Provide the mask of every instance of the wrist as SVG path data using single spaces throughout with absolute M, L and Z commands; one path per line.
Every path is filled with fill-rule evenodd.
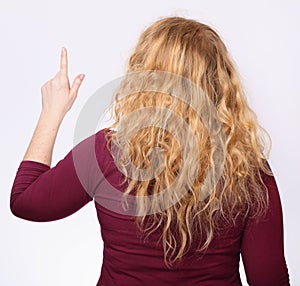
M 41 121 L 45 121 L 47 124 L 48 125 L 55 126 L 59 127 L 62 122 L 65 115 L 61 114 L 58 112 L 53 112 L 42 110 L 40 115 L 40 119 Z

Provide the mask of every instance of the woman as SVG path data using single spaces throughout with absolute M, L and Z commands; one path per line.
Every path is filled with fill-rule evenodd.
M 12 189 L 10 206 L 13 214 L 21 218 L 34 221 L 48 221 L 60 219 L 72 214 L 94 199 L 104 244 L 103 264 L 98 285 L 241 285 L 239 270 L 239 259 L 241 253 L 249 285 L 289 285 L 289 277 L 284 255 L 282 211 L 278 189 L 267 160 L 263 129 L 259 124 L 254 113 L 247 104 L 238 74 L 223 42 L 212 28 L 195 20 L 178 17 L 169 17 L 158 20 L 142 33 L 135 49 L 129 60 L 127 72 L 114 97 L 114 124 L 99 131 L 76 146 L 54 167 L 50 168 L 53 147 L 60 124 L 75 100 L 84 75 L 77 76 L 70 88 L 68 77 L 68 66 L 66 49 L 62 49 L 60 70 L 57 75 L 42 87 L 43 107 L 37 126 L 23 160 L 20 164 Z M 93 158 L 95 154 L 98 167 L 91 163 Z M 114 190 L 118 190 L 123 196 L 114 195 Z

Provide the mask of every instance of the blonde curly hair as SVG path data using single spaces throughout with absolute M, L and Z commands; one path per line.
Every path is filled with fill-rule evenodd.
M 197 251 L 202 252 L 207 248 L 218 231 L 225 222 L 229 224 L 235 223 L 237 218 L 245 219 L 251 210 L 253 216 L 259 217 L 267 207 L 268 199 L 266 188 L 262 180 L 261 171 L 271 175 L 266 159 L 268 154 L 266 138 L 271 142 L 269 135 L 259 124 L 256 115 L 248 105 L 238 73 L 222 40 L 212 28 L 195 20 L 178 17 L 166 17 L 155 22 L 142 33 L 133 53 L 129 59 L 126 78 L 115 93 L 113 111 L 114 123 L 105 130 L 108 148 L 113 143 L 120 150 L 118 164 L 125 176 L 128 186 L 124 194 L 124 203 L 129 194 L 134 193 L 138 199 L 136 221 L 138 227 L 148 236 L 158 228 L 161 232 L 165 263 L 169 267 L 176 262 L 180 262 L 194 241 L 200 241 Z M 189 80 L 205 93 L 216 110 L 225 138 L 223 145 L 225 151 L 222 171 L 215 185 L 210 185 L 209 195 L 204 196 L 201 192 L 209 167 L 215 171 L 219 166 L 215 159 L 210 130 L 200 116 L 198 110 L 203 110 L 203 100 L 194 94 L 190 96 L 188 89 L 182 89 L 182 98 L 193 98 L 193 106 L 173 96 L 171 87 L 169 94 L 156 89 L 148 90 L 140 90 L 141 82 L 148 83 L 154 78 L 134 79 L 128 75 L 144 71 L 159 71 L 177 75 Z M 164 151 L 164 159 L 157 163 L 150 179 L 141 179 L 140 171 L 151 167 L 151 150 L 158 148 Z M 163 201 L 165 208 L 161 207 L 162 200 L 158 197 L 153 197 L 150 205 L 147 196 L 158 194 L 171 186 L 171 192 L 164 194 Z M 180 124 L 170 116 L 161 112 L 161 108 L 170 110 L 185 123 Z M 141 110 L 136 118 L 125 123 L 124 119 L 137 110 Z M 188 151 L 183 159 L 182 149 L 192 150 L 191 142 L 196 146 L 197 156 L 192 152 Z M 176 130 L 186 142 L 178 142 L 170 130 Z M 181 84 L 170 77 L 168 87 Z M 163 119 L 168 129 L 154 124 Z M 123 96 L 128 86 L 136 92 Z M 174 184 L 177 180 L 181 169 L 181 183 Z M 153 108 L 150 113 L 142 111 L 149 107 Z M 186 190 L 183 196 L 178 195 L 181 189 Z M 189 175 L 192 171 L 197 173 L 193 178 Z M 190 138 L 190 129 L 194 138 Z M 188 132 L 184 125 L 188 124 Z M 110 131 L 117 128 L 117 132 Z M 132 164 L 129 169 L 129 160 Z

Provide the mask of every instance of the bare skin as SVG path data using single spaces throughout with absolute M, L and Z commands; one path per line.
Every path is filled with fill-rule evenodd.
M 45 83 L 41 88 L 42 98 L 42 110 L 40 114 L 38 122 L 26 152 L 22 160 L 27 160 L 39 162 L 51 166 L 53 149 L 58 131 L 63 119 L 72 106 L 78 94 L 78 91 L 84 78 L 84 74 L 80 74 L 76 76 L 71 86 L 70 85 L 68 75 L 68 60 L 66 48 L 62 48 L 60 62 L 60 67 L 59 71 L 55 76 L 55 77 Z

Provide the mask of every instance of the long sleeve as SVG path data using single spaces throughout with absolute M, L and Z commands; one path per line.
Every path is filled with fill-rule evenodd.
M 252 286 L 264 286 L 268 285 L 277 286 L 284 286 L 289 285 L 289 276 L 284 254 L 284 244 L 283 217 L 281 203 L 278 188 L 274 177 L 263 173 L 263 179 L 268 189 L 269 199 L 269 205 L 267 213 L 263 220 L 256 222 L 252 219 L 249 219 L 244 234 L 242 242 L 242 256 L 248 283 Z
M 88 166 L 91 143 L 94 137 L 92 136 L 77 145 L 61 160 L 52 168 L 42 163 L 31 161 L 22 161 L 19 166 L 12 187 L 10 201 L 10 206 L 12 213 L 16 216 L 27 220 L 40 222 L 57 220 L 69 216 L 78 210 L 94 199 L 84 185 L 78 176 L 73 157 L 75 151 L 79 154 L 82 165 L 81 170 L 85 170 L 84 179 L 88 180 L 89 170 Z

